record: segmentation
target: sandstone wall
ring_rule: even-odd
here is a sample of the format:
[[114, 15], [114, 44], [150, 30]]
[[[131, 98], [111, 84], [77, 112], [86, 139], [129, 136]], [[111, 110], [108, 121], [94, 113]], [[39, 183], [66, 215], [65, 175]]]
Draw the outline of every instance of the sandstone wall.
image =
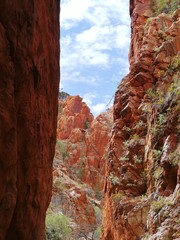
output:
[[68, 171], [69, 176], [74, 179], [86, 183], [94, 189], [98, 191], [102, 191], [104, 182], [105, 167], [105, 163], [107, 155], [107, 148], [110, 137], [110, 135], [112, 124], [112, 109], [109, 109], [108, 111], [101, 114], [94, 119], [94, 118], [85, 102], [83, 102], [82, 98], [78, 96], [69, 96], [64, 100], [59, 101], [58, 125], [57, 128], [57, 153], [55, 157], [55, 160], [61, 159], [63, 163], [58, 165], [64, 165]]
[[105, 169], [105, 165], [107, 154], [108, 143], [110, 138], [110, 133], [112, 125], [112, 108], [96, 117], [95, 120], [89, 108], [80, 96], [69, 96], [65, 93], [60, 93], [60, 97], [58, 109], [57, 140], [53, 169], [53, 191], [52, 198], [48, 213], [51, 214], [55, 212], [58, 213], [62, 212], [64, 214], [70, 219], [72, 228], [72, 239], [77, 239], [86, 238], [90, 239], [94, 234], [94, 238], [98, 238], [100, 225], [101, 225], [101, 202], [103, 195], [103, 190]]
[[179, 42], [180, 36], [179, 28], [180, 22], [180, 11], [178, 10], [173, 14], [169, 15], [164, 13], [154, 17], [151, 5], [153, 1], [133, 0], [130, 3], [131, 25], [132, 29], [130, 53], [129, 52], [130, 68], [130, 72], [121, 82], [115, 95], [114, 108], [114, 123], [109, 151], [109, 156], [107, 164], [105, 191], [105, 201], [102, 234], [101, 240], [126, 240], [147, 239], [151, 240], [156, 239], [179, 239], [179, 230], [180, 225], [178, 220], [179, 212], [180, 183], [179, 172], [179, 164], [180, 160], [179, 151], [180, 143], [179, 136], [180, 122], [179, 118], [180, 110], [180, 94], [179, 90], [180, 68], [179, 54], [180, 48]]
[[0, 239], [16, 239], [37, 240], [44, 239], [44, 229], [45, 213], [49, 203], [51, 195], [51, 186], [52, 162], [54, 154], [54, 149], [56, 137], [56, 126], [57, 104], [59, 81], [59, 1], [55, 0], [20, 1], [16, 0], [10, 1], [6, 0], [0, 2], [0, 179]]

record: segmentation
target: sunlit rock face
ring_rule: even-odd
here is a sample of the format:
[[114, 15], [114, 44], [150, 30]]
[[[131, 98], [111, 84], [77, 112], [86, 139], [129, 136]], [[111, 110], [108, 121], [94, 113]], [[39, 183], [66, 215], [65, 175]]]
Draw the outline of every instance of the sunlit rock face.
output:
[[62, 140], [65, 139], [69, 138], [70, 135], [75, 128], [79, 128], [81, 129], [88, 128], [88, 126], [92, 121], [94, 117], [91, 113], [89, 108], [80, 96], [66, 96], [68, 97], [64, 99], [66, 100], [60, 100], [59, 105], [58, 125], [57, 130], [57, 138]]
[[56, 122], [58, 102], [59, 72], [59, 1], [54, 0], [50, 1], [22, 1], [15, 0], [11, 1], [1, 1], [0, 6], [0, 175], [1, 179], [0, 184], [0, 239], [11, 239], [37, 240], [44, 239], [44, 231], [45, 213], [49, 203], [51, 195], [52, 171], [52, 165], [56, 136]]
[[180, 158], [180, 143], [179, 139], [180, 123], [179, 114], [180, 116], [180, 66], [179, 55], [180, 47], [179, 43], [180, 37], [179, 29], [180, 23], [180, 11], [176, 10], [172, 15], [163, 13], [155, 16], [154, 11], [155, 7], [151, 1], [132, 1], [130, 3], [131, 25], [132, 29], [130, 53], [129, 52], [130, 68], [130, 72], [121, 82], [115, 95], [114, 108], [114, 122], [106, 167], [105, 200], [104, 213], [101, 240], [108, 240], [165, 239], [180, 239], [179, 233], [180, 223], [178, 219], [180, 209], [179, 206], [180, 190], [179, 179], [180, 170], [179, 166]]
[[[107, 156], [107, 146], [109, 142], [111, 129], [112, 125], [112, 109], [109, 109], [108, 111], [101, 114], [95, 119], [91, 113], [89, 107], [83, 101], [81, 97], [77, 96], [69, 96], [64, 100], [59, 100], [59, 107], [58, 122], [57, 133], [57, 158], [60, 157], [68, 170], [68, 175], [74, 179], [78, 179], [91, 186], [94, 190], [96, 189], [102, 191], [104, 183], [105, 165], [106, 160]], [[58, 156], [59, 151], [60, 156]]]
[[61, 212], [68, 217], [72, 227], [72, 239], [79, 239], [85, 237], [91, 238], [93, 235], [95, 239], [100, 229], [101, 221], [101, 201], [103, 196], [103, 192], [105, 169], [105, 164], [108, 152], [107, 151], [110, 138], [110, 134], [112, 126], [112, 110], [111, 108], [94, 119], [87, 104], [83, 102], [82, 98], [79, 96], [68, 96], [68, 94], [60, 94], [60, 97], [58, 109], [58, 115], [57, 138], [56, 151], [54, 160], [53, 177], [53, 191], [52, 198], [48, 213], [57, 213]]

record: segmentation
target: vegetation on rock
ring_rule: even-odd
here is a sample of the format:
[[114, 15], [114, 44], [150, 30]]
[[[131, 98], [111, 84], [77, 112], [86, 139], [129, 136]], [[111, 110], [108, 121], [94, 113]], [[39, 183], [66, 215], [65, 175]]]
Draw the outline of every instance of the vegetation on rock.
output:
[[154, 0], [151, 2], [151, 6], [154, 14], [156, 16], [162, 13], [167, 13], [172, 14], [176, 9], [180, 7], [180, 5], [179, 0]]
[[[134, 240], [139, 239], [179, 239], [179, 232], [180, 224], [174, 221], [175, 216], [179, 216], [180, 186], [179, 175], [180, 171], [180, 143], [179, 139], [180, 127], [180, 55], [179, 34], [180, 16], [179, 1], [154, 0], [156, 1], [131, 1], [132, 33], [132, 37], [130, 53], [130, 72], [122, 81], [118, 87], [115, 97], [114, 108], [114, 122], [108, 157], [105, 190], [105, 210], [103, 219], [102, 234], [102, 239], [110, 239], [117, 240], [122, 238]], [[159, 14], [163, 12], [169, 14]]]
[[46, 215], [46, 239], [49, 240], [71, 240], [72, 230], [70, 226], [70, 220], [64, 215], [60, 213], [54, 213], [52, 212]]

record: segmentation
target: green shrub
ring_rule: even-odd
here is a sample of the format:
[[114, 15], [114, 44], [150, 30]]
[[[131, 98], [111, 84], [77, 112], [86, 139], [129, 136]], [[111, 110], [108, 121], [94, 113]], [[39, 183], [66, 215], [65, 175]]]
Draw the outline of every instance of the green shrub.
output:
[[79, 161], [77, 172], [76, 173], [78, 174], [76, 174], [79, 179], [80, 179], [81, 181], [84, 176], [84, 172], [86, 160], [86, 157], [85, 156], [81, 156], [80, 159], [80, 163]]
[[71, 149], [72, 150], [76, 149], [76, 145], [77, 144], [73, 143], [70, 145]]
[[179, 0], [171, 0], [170, 3], [170, 13], [173, 13], [176, 9], [180, 7], [180, 5]]
[[94, 209], [96, 218], [96, 222], [98, 226], [100, 226], [102, 222], [102, 211], [98, 206], [94, 206]]
[[137, 163], [141, 163], [143, 160], [142, 156], [140, 156], [134, 155], [133, 158], [134, 162]]
[[154, 172], [154, 174], [153, 175], [155, 179], [158, 179], [162, 176], [163, 172], [163, 168], [160, 166], [158, 166]]
[[133, 147], [138, 144], [138, 143], [140, 139], [138, 134], [134, 134], [130, 136], [129, 140], [127, 140], [123, 142], [125, 150], [126, 149], [130, 147]]
[[136, 123], [136, 125], [132, 128], [136, 130], [142, 129], [141, 128], [146, 126], [146, 125], [141, 119], [140, 121]]
[[125, 125], [122, 129], [122, 131], [124, 131], [128, 133], [132, 132], [131, 131], [131, 128], [130, 128], [126, 126]]
[[180, 56], [178, 55], [176, 55], [176, 56], [172, 58], [169, 68], [173, 70], [177, 70], [176, 69], [178, 70], [180, 67]]
[[153, 149], [152, 151], [152, 155], [154, 160], [158, 161], [162, 153], [162, 151], [161, 150]]
[[46, 214], [46, 239], [49, 240], [69, 240], [71, 237], [72, 229], [71, 231], [70, 224], [69, 220], [65, 215], [56, 213]]
[[56, 144], [56, 148], [59, 153], [61, 154], [62, 158], [63, 162], [68, 155], [67, 150], [67, 142], [66, 142], [62, 140], [57, 140]]
[[112, 184], [113, 185], [119, 185], [120, 183], [120, 181], [118, 177], [116, 176], [111, 172], [109, 177], [110, 181]]
[[154, 14], [154, 16], [156, 16], [164, 12], [164, 13], [171, 14], [179, 7], [180, 7], [179, 0], [170, 0], [172, 1], [166, 0], [154, 0], [152, 1], [152, 5], [151, 7]]
[[158, 91], [160, 90], [152, 89], [148, 89], [147, 91], [147, 95], [149, 99], [153, 102], [153, 105], [158, 106], [156, 105], [161, 105], [164, 101], [164, 97], [162, 93], [163, 92]]
[[129, 161], [129, 157], [127, 156], [123, 156], [118, 159], [121, 161]]
[[166, 161], [170, 163], [168, 164], [172, 164], [170, 165], [173, 166], [173, 167], [178, 165], [179, 164], [180, 154], [179, 150], [180, 150], [178, 147], [175, 151], [168, 154]]
[[156, 212], [157, 214], [164, 206], [168, 206], [172, 205], [172, 203], [168, 198], [164, 197], [161, 197], [157, 200], [153, 201], [153, 202], [151, 206], [152, 210]]
[[157, 123], [158, 125], [162, 125], [166, 123], [166, 118], [165, 114], [159, 114], [158, 117]]

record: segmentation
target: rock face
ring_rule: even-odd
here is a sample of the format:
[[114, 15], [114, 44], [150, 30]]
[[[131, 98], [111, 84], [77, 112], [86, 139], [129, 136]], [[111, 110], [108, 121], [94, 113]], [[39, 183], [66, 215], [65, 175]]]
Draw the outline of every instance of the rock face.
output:
[[[97, 228], [100, 223], [98, 224], [95, 210], [98, 209], [100, 213], [100, 205], [93, 196], [92, 191], [89, 187], [79, 183], [75, 181], [69, 177], [65, 167], [62, 168], [62, 165], [60, 164], [53, 173], [53, 191], [52, 198], [49, 210], [52, 213], [61, 213], [65, 215], [70, 221], [72, 227], [72, 231], [73, 239], [78, 239], [84, 235], [88, 235], [96, 231]], [[95, 207], [95, 203], [99, 205]]]
[[93, 115], [90, 112], [90, 110], [86, 104], [87, 103], [82, 102], [82, 98], [79, 96], [71, 97], [73, 96], [69, 96], [64, 100], [66, 101], [59, 101], [59, 112], [58, 119], [57, 134], [57, 138], [62, 140], [65, 139], [69, 138], [70, 135], [75, 128], [85, 129], [89, 127], [87, 126], [91, 123], [93, 119]]
[[53, 193], [50, 208], [50, 212], [57, 213], [61, 212], [68, 218], [71, 223], [73, 231], [73, 239], [84, 239], [85, 237], [99, 239], [97, 236], [100, 231], [101, 217], [101, 206], [102, 192], [104, 183], [105, 165], [107, 154], [107, 146], [110, 139], [110, 132], [112, 125], [112, 109], [105, 113], [100, 114], [97, 118], [94, 118], [90, 111], [89, 107], [83, 102], [81, 97], [77, 96], [67, 96], [59, 101], [59, 108], [57, 134], [57, 138], [56, 151], [54, 160], [53, 183]]
[[130, 63], [130, 72], [121, 82], [115, 95], [114, 108], [114, 123], [110, 145], [106, 171], [105, 202], [101, 240], [110, 240], [161, 239], [180, 239], [179, 231], [180, 227], [179, 217], [180, 215], [180, 164], [180, 141], [179, 137], [180, 125], [180, 121], [179, 117], [180, 113], [180, 58], [179, 54], [180, 48], [180, 34], [179, 30], [180, 24], [180, 10], [176, 10], [172, 16], [164, 13], [157, 16], [152, 17], [154, 13], [151, 8], [152, 1], [131, 0], [130, 3], [130, 11], [132, 22], [132, 37], [129, 57]]
[[59, 1], [54, 0], [50, 1], [21, 1], [16, 0], [12, 1], [1, 1], [0, 6], [0, 175], [1, 179], [0, 184], [0, 239], [16, 239], [37, 240], [44, 239], [44, 229], [45, 215], [51, 196], [51, 185], [52, 163], [56, 138], [56, 123], [59, 76]]
[[57, 130], [57, 152], [61, 153], [61, 156], [64, 164], [68, 170], [69, 175], [71, 178], [80, 180], [89, 185], [94, 189], [101, 191], [103, 189], [105, 169], [105, 163], [107, 155], [107, 146], [110, 138], [110, 134], [112, 123], [112, 110], [101, 114], [95, 119], [91, 113], [89, 107], [82, 100], [79, 96], [68, 96], [65, 101], [60, 101], [59, 104], [58, 125]]

